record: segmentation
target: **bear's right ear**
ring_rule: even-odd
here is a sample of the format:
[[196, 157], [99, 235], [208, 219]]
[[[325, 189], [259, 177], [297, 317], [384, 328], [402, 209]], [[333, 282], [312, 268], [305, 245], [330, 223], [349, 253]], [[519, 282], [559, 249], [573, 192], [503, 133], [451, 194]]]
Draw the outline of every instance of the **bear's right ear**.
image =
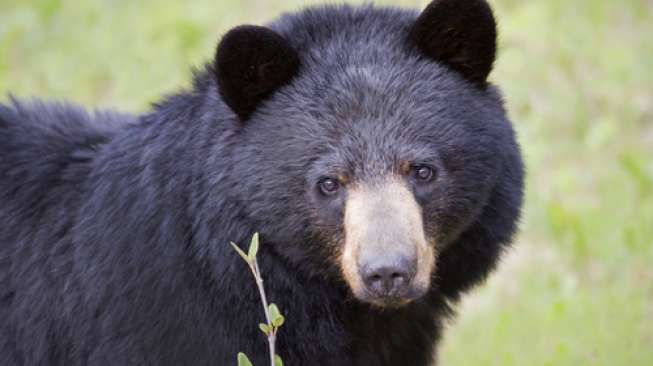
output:
[[214, 66], [220, 94], [228, 106], [244, 121], [255, 111], [259, 103], [280, 87], [290, 81], [299, 69], [299, 58], [296, 52], [283, 37], [268, 28], [250, 25], [244, 25], [234, 28], [224, 35], [218, 46]]
[[485, 86], [487, 78], [492, 68], [496, 52], [496, 26], [492, 10], [486, 0], [433, 0], [420, 15], [413, 26], [411, 33], [411, 40], [423, 54], [432, 59], [445, 64], [479, 86]]

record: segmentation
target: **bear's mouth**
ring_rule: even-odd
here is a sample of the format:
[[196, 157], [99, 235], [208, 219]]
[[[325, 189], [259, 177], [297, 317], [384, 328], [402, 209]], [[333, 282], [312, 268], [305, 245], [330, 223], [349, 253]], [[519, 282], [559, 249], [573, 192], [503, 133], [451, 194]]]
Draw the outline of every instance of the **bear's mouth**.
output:
[[355, 298], [361, 301], [383, 307], [401, 307], [423, 296], [430, 288], [431, 276], [435, 267], [435, 253], [434, 246], [430, 245], [424, 233], [421, 208], [404, 182], [398, 179], [389, 179], [381, 184], [367, 185], [359, 185], [349, 190], [345, 206], [344, 221], [345, 240], [340, 261], [341, 269], [345, 279]]
[[412, 288], [407, 292], [398, 296], [379, 296], [376, 294], [365, 291], [358, 296], [354, 296], [360, 301], [371, 305], [380, 308], [395, 309], [406, 306], [419, 299], [426, 294], [428, 288]]

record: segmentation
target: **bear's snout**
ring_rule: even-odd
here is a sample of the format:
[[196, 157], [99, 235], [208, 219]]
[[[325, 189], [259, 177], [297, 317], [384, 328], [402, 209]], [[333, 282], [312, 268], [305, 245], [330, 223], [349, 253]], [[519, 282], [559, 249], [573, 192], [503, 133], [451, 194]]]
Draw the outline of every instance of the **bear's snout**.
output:
[[342, 251], [341, 264], [343, 275], [353, 294], [358, 300], [380, 306], [401, 306], [424, 295], [431, 285], [430, 279], [435, 267], [435, 249], [425, 235], [421, 209], [407, 185], [400, 179], [389, 179], [384, 182], [367, 185], [361, 184], [351, 188], [346, 199], [344, 219], [345, 240]]

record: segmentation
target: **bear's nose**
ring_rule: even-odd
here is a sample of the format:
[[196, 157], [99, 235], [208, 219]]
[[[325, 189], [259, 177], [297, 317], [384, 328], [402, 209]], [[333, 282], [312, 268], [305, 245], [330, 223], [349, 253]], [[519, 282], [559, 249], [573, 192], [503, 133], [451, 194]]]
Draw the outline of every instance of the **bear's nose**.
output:
[[368, 291], [375, 296], [380, 297], [400, 297], [406, 293], [409, 288], [415, 272], [415, 265], [412, 261], [404, 258], [388, 263], [384, 261], [379, 261], [364, 265], [361, 272], [361, 276]]

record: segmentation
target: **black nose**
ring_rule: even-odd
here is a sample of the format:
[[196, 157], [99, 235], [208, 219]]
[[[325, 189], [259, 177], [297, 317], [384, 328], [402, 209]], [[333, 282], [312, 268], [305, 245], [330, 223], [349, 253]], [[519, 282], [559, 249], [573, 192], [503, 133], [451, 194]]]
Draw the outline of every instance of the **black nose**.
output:
[[367, 290], [375, 296], [382, 297], [399, 297], [405, 294], [410, 287], [411, 282], [415, 272], [415, 265], [413, 261], [402, 259], [391, 263], [383, 262], [371, 263], [363, 266], [361, 273], [362, 278]]

